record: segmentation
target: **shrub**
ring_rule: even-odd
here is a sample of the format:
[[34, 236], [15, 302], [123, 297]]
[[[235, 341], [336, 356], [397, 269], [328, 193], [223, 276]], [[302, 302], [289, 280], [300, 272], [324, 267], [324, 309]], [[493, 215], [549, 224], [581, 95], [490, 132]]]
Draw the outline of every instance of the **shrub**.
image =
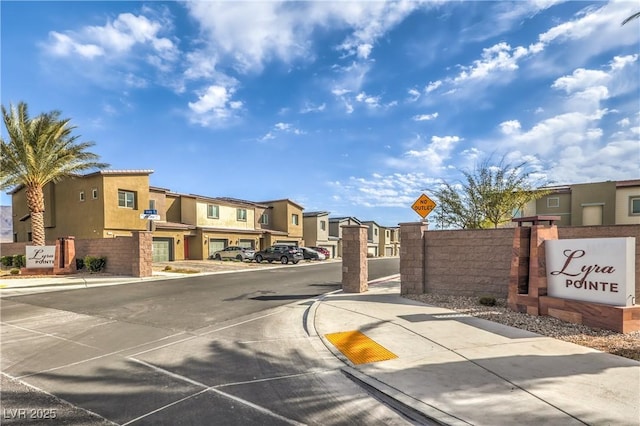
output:
[[20, 270], [16, 268], [12, 268], [10, 271], [11, 276], [12, 275], [16, 275], [20, 274]]
[[76, 270], [80, 271], [81, 270], [85, 268], [84, 259], [82, 258], [76, 258]]
[[169, 265], [166, 265], [163, 270], [166, 271], [171, 271], [172, 269], [173, 268]]
[[90, 273], [102, 272], [106, 266], [106, 258], [104, 257], [85, 256], [84, 260], [84, 264], [87, 269]]
[[0, 258], [0, 264], [5, 267], [9, 267], [13, 265], [13, 256], [3, 256], [1, 257]]
[[495, 306], [496, 304], [496, 299], [493, 297], [487, 296], [480, 297], [479, 304], [486, 306]]
[[13, 266], [17, 268], [25, 267], [26, 265], [26, 257], [27, 256], [18, 254], [13, 256], [12, 265]]

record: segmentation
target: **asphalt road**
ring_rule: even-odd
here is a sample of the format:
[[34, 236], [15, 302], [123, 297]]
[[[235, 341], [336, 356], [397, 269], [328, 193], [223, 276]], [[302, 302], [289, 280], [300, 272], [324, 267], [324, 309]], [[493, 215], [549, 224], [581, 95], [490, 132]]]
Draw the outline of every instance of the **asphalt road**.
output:
[[[18, 296], [2, 299], [2, 369], [3, 373], [2, 424], [165, 424], [169, 425], [334, 424], [407, 424], [407, 420], [378, 401], [340, 372], [341, 363], [315, 338], [309, 337], [306, 328], [306, 314], [315, 297], [340, 288], [341, 262], [315, 265], [193, 277], [182, 279]], [[377, 259], [370, 262], [369, 279], [398, 273], [398, 259]], [[56, 419], [33, 418], [44, 413], [55, 413]]]

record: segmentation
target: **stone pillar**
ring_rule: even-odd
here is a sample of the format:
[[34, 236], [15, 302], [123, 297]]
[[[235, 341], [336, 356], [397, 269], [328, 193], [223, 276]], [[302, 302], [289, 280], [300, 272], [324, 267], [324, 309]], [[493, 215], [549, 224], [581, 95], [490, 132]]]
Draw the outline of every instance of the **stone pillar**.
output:
[[133, 250], [134, 255], [132, 261], [132, 276], [139, 277], [149, 277], [153, 275], [152, 264], [152, 232], [146, 231], [139, 231], [137, 232], [133, 232], [132, 237]]
[[427, 222], [412, 222], [410, 223], [400, 223], [400, 264], [401, 294], [423, 294], [425, 285], [424, 281], [426, 264], [425, 259], [425, 246], [424, 235], [428, 227]]
[[[534, 225], [531, 228], [529, 271], [529, 283], [528, 294], [537, 300], [541, 296], [547, 296], [547, 290], [546, 263], [546, 258], [544, 242], [547, 240], [558, 240], [558, 234], [557, 227], [553, 225], [549, 227], [542, 225]], [[539, 315], [539, 300], [536, 306], [527, 306], [527, 313], [533, 315]]]
[[57, 275], [77, 273], [76, 262], [75, 241], [75, 237], [70, 236], [56, 239], [56, 247], [55, 262], [53, 270], [53, 273]]
[[366, 292], [368, 288], [367, 240], [367, 233], [368, 227], [361, 225], [346, 225], [342, 227], [342, 288], [344, 292], [357, 293]]

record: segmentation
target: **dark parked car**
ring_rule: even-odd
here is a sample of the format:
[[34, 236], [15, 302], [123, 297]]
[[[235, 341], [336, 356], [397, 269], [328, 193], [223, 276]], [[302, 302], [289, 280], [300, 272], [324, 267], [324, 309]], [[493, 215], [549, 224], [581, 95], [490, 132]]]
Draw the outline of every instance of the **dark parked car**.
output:
[[234, 259], [242, 261], [247, 260], [252, 261], [254, 258], [255, 251], [253, 249], [237, 246], [229, 246], [224, 249], [216, 252], [211, 256], [212, 259], [219, 260], [223, 260]]
[[303, 256], [305, 260], [323, 260], [326, 258], [324, 254], [311, 248], [305, 247], [300, 247], [303, 253]]
[[264, 259], [270, 263], [274, 261], [279, 261], [284, 264], [291, 262], [296, 265], [300, 260], [303, 260], [303, 255], [302, 250], [296, 246], [288, 245], [275, 245], [266, 248], [255, 253], [254, 259], [257, 263], [261, 263]]
[[310, 248], [323, 254], [324, 254], [326, 259], [328, 259], [332, 256], [330, 256], [330, 251], [327, 249], [323, 247], [310, 247]]

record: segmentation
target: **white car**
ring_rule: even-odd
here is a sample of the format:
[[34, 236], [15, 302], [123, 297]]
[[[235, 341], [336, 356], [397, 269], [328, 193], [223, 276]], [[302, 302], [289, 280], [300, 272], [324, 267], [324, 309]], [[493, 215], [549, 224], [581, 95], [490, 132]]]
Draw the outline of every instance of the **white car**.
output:
[[233, 259], [241, 261], [247, 260], [252, 261], [254, 258], [255, 252], [253, 249], [244, 247], [236, 246], [229, 246], [224, 249], [216, 252], [211, 256], [212, 259], [219, 260], [226, 260]]

